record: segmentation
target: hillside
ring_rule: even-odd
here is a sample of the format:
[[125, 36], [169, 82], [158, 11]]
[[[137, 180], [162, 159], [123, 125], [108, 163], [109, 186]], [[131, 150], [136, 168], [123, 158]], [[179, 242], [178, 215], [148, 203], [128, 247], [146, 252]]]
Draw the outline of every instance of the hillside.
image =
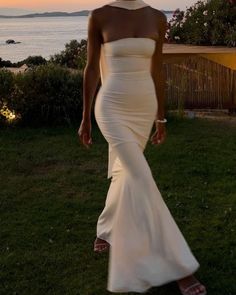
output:
[[[43, 17], [61, 17], [72, 16], [88, 16], [88, 15], [90, 11], [88, 10], [81, 10], [83, 11], [74, 12], [68, 13], [70, 12], [56, 12], [58, 11], [53, 12], [35, 13], [28, 14], [22, 15], [16, 15], [12, 16], [6, 15], [0, 15], [0, 18], [26, 18]], [[161, 10], [165, 13], [173, 13], [173, 11], [169, 11]]]
[[89, 14], [89, 10], [83, 10], [81, 11], [69, 13], [67, 12], [54, 12], [36, 13], [28, 14], [24, 15], [14, 16], [8, 16], [0, 15], [1, 18], [25, 18], [42, 17], [53, 17], [64, 16], [62, 17], [69, 16], [87, 16]]

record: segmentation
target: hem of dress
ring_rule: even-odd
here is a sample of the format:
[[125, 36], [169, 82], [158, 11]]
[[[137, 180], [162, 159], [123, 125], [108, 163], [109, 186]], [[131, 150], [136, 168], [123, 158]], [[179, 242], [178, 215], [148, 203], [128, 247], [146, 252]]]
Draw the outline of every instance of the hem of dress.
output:
[[158, 284], [152, 283], [154, 284], [151, 284], [145, 288], [139, 289], [141, 288], [131, 288], [119, 290], [114, 289], [107, 287], [107, 289], [109, 292], [116, 293], [123, 293], [132, 292], [143, 293], [147, 292], [150, 288], [157, 287], [159, 287], [183, 278], [187, 276], [193, 275], [200, 267], [200, 264], [198, 264], [192, 271], [187, 273], [182, 273], [184, 274], [175, 277], [171, 279], [170, 279]]

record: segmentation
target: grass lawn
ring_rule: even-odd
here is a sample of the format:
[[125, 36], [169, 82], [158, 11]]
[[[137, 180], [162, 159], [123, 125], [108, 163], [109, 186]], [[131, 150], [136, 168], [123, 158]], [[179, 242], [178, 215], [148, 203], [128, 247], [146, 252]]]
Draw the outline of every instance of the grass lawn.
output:
[[[107, 276], [108, 254], [94, 254], [93, 249], [97, 219], [103, 208], [110, 180], [106, 179], [107, 171], [107, 144], [98, 128], [93, 126], [93, 147], [88, 150], [78, 143], [77, 128], [64, 127], [31, 129], [32, 128], [7, 128], [0, 130], [0, 182], [1, 186], [0, 207], [0, 295], [95, 295], [112, 294], [106, 290]], [[232, 271], [236, 269], [235, 207], [236, 197], [236, 125], [225, 122], [210, 121], [206, 119], [176, 119], [172, 116], [167, 124], [167, 140], [160, 146], [154, 146], [149, 142], [145, 151], [145, 155], [151, 168], [159, 189], [176, 222], [179, 226], [196, 258], [201, 264], [196, 276], [207, 286], [208, 295], [236, 295], [235, 278]], [[168, 295], [180, 294], [175, 282], [150, 289], [149, 294]]]

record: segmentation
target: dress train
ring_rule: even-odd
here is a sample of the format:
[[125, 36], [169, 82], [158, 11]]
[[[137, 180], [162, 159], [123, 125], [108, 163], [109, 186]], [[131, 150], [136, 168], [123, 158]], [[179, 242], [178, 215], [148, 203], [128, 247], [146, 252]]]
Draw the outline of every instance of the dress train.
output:
[[199, 266], [177, 225], [174, 220], [161, 195], [153, 178], [151, 171], [140, 146], [133, 142], [129, 142], [120, 144], [116, 146], [116, 151], [119, 157], [115, 163], [113, 171], [113, 176], [108, 192], [105, 207], [98, 220], [97, 227], [97, 236], [109, 242], [110, 248], [108, 285], [107, 290], [114, 292], [126, 292], [133, 291], [142, 293], [152, 286], [158, 286], [181, 278], [191, 274], [197, 270]]

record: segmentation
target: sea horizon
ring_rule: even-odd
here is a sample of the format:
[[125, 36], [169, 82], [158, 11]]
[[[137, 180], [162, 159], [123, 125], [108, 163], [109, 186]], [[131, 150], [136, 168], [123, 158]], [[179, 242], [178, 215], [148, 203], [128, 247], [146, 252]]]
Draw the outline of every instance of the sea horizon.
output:
[[[0, 18], [0, 57], [4, 60], [9, 60], [12, 62], [18, 62], [30, 56], [40, 55], [41, 56], [48, 60], [51, 55], [57, 54], [65, 49], [65, 44], [73, 40], [81, 41], [83, 39], [87, 39], [87, 30], [88, 16], [58, 16], [56, 17], [45, 17], [23, 18]], [[5, 40], [12, 39], [16, 42], [21, 42], [16, 44], [7, 44]], [[168, 21], [172, 17], [172, 13], [166, 13]]]

